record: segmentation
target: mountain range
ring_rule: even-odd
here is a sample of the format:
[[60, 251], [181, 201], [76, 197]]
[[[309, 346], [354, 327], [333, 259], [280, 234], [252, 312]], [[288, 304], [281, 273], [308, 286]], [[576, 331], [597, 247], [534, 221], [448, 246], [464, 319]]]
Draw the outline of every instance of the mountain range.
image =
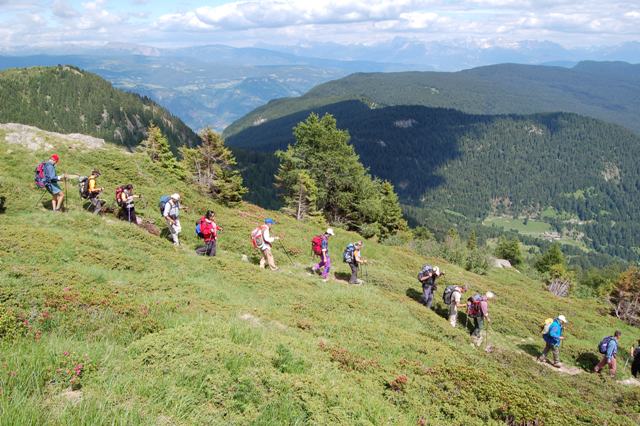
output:
[[300, 97], [275, 100], [257, 109], [231, 125], [224, 132], [229, 136], [250, 126], [297, 112], [345, 100], [361, 100], [373, 108], [394, 105], [418, 105], [451, 108], [474, 114], [501, 114], [518, 113], [523, 114], [558, 111], [573, 112], [620, 124], [640, 133], [640, 64], [634, 65], [622, 62], [582, 62], [571, 68], [512, 64], [501, 64], [450, 73], [439, 72], [359, 73], [319, 85]]

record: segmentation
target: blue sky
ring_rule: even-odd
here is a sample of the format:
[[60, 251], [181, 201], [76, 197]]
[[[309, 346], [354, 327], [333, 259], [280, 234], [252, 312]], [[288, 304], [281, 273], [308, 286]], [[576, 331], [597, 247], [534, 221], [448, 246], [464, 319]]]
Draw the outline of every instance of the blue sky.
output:
[[319, 42], [335, 42], [345, 44], [372, 44], [402, 37], [423, 41], [459, 41], [483, 46], [494, 45], [510, 46], [524, 40], [552, 41], [567, 47], [582, 47], [619, 44], [630, 41], [640, 41], [640, 0], [348, 0], [187, 0], [179, 2], [159, 0], [0, 0], [0, 49], [8, 50], [24, 46], [55, 46], [66, 43], [101, 44], [108, 42], [124, 42], [160, 46], [175, 46], [199, 44], [222, 43], [238, 46], [248, 46], [262, 43], [295, 45]]

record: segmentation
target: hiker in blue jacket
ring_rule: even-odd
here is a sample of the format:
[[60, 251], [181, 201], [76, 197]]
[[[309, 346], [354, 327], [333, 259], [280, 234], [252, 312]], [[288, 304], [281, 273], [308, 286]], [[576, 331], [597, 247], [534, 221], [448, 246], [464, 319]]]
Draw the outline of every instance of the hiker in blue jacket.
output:
[[550, 350], [553, 354], [553, 361], [552, 366], [559, 368], [561, 367], [559, 352], [559, 348], [562, 340], [564, 340], [563, 331], [563, 324], [567, 323], [566, 317], [563, 315], [559, 315], [551, 324], [547, 333], [542, 336], [546, 344], [544, 349], [538, 360], [545, 363], [547, 360], [546, 356]]
[[59, 157], [57, 154], [53, 154], [48, 161], [44, 163], [44, 168], [45, 188], [52, 196], [52, 211], [61, 211], [65, 193], [60, 189], [59, 181], [65, 179], [65, 175], [59, 176], [57, 175], [56, 166], [59, 161]]
[[599, 373], [603, 369], [605, 365], [609, 365], [609, 372], [611, 377], [615, 377], [616, 373], [617, 367], [616, 357], [618, 349], [618, 342], [621, 335], [621, 331], [616, 330], [613, 336], [610, 336], [603, 339], [599, 345], [599, 351], [603, 354], [603, 358], [594, 369], [594, 372]]

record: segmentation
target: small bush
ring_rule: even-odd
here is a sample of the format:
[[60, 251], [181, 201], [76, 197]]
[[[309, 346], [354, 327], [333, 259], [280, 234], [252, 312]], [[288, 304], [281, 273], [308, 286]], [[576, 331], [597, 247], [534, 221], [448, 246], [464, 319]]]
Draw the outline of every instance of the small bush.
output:
[[281, 344], [276, 348], [277, 357], [274, 359], [273, 364], [280, 372], [285, 373], [298, 374], [303, 372], [305, 368], [305, 365], [303, 360], [295, 358], [290, 350], [285, 347], [285, 346]]

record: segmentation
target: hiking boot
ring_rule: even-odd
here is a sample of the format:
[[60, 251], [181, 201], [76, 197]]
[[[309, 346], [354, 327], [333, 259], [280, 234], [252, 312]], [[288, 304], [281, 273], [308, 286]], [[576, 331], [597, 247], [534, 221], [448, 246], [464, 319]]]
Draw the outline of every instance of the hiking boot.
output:
[[559, 368], [558, 369], [562, 367], [562, 364], [559, 362], [555, 362], [550, 364], [555, 368]]
[[548, 362], [547, 361], [547, 358], [543, 356], [538, 356], [536, 360], [539, 362], [544, 363]]

